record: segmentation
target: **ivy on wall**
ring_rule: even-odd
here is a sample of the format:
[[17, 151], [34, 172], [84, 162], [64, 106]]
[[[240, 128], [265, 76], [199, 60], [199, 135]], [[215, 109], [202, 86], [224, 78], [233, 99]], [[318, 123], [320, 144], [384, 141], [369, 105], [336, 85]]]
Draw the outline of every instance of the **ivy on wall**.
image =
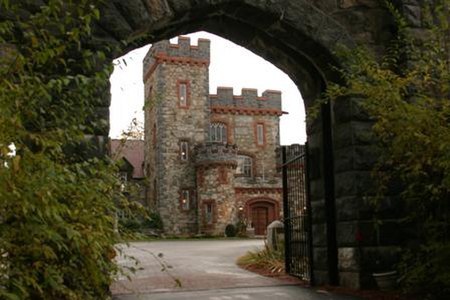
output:
[[364, 49], [348, 50], [343, 53], [344, 66], [339, 70], [344, 81], [345, 85], [331, 84], [326, 93], [326, 100], [353, 99], [362, 106], [373, 120], [373, 131], [378, 141], [380, 156], [374, 170], [374, 178], [378, 184], [378, 196], [375, 200], [375, 205], [379, 205], [381, 200], [391, 196], [398, 201], [404, 201], [406, 216], [400, 221], [402, 226], [412, 229], [412, 235], [404, 242], [403, 256], [401, 262], [396, 266], [401, 275], [401, 284], [407, 291], [421, 293], [426, 297], [432, 299], [442, 299], [450, 294], [450, 192], [450, 18], [450, 0], [439, 0], [430, 7], [423, 7], [423, 24], [422, 35], [413, 35], [401, 14], [387, 1], [388, 7], [397, 19], [399, 27], [399, 36], [381, 59]]

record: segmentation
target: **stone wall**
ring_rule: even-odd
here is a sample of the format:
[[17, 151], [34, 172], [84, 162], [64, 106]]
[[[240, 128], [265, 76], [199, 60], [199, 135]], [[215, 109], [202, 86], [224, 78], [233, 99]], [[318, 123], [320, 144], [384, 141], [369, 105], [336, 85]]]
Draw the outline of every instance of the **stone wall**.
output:
[[229, 87], [218, 87], [215, 95], [213, 94], [209, 95], [210, 101], [212, 107], [216, 106], [220, 107], [235, 108], [240, 109], [238, 108], [248, 109], [252, 108], [267, 109], [272, 109], [277, 111], [281, 110], [281, 91], [269, 90], [264, 91], [261, 96], [258, 96], [258, 89], [244, 88], [241, 91], [241, 95], [233, 95], [233, 88]]

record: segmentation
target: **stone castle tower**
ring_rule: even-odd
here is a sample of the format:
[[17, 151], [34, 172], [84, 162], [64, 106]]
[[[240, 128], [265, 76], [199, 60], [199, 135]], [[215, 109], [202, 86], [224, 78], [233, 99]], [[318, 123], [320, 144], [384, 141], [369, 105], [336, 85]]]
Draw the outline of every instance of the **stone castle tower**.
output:
[[216, 95], [209, 94], [209, 81], [208, 70], [210, 59], [210, 40], [199, 39], [197, 46], [191, 45], [189, 38], [179, 37], [178, 44], [162, 41], [153, 45], [144, 59], [145, 109], [145, 170], [149, 181], [147, 197], [150, 206], [159, 212], [163, 220], [165, 233], [180, 235], [201, 234], [223, 235], [226, 225], [244, 221], [250, 231], [254, 230], [257, 235], [264, 234], [266, 226], [272, 221], [281, 217], [281, 180], [276, 168], [276, 149], [279, 145], [279, 117], [281, 113], [281, 92], [267, 90], [259, 97], [256, 89], [242, 89], [241, 95], [233, 95], [233, 88], [218, 87]]

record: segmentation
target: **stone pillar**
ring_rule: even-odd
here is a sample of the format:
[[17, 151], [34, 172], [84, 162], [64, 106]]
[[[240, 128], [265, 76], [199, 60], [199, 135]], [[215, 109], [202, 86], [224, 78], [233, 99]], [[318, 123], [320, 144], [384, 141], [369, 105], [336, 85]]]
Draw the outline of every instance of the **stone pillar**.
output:
[[393, 266], [401, 233], [397, 220], [401, 210], [396, 204], [401, 204], [387, 197], [386, 202], [377, 217], [383, 222], [377, 234], [373, 220], [374, 216], [374, 208], [369, 201], [370, 197], [375, 194], [376, 185], [372, 176], [372, 171], [379, 155], [372, 129], [373, 122], [361, 106], [363, 99], [355, 98], [340, 99], [335, 102], [333, 109], [335, 118], [333, 126], [334, 136], [334, 154], [336, 214], [336, 235], [338, 251], [338, 264], [340, 285], [356, 288], [371, 287], [375, 284], [371, 275], [377, 262], [382, 261]]

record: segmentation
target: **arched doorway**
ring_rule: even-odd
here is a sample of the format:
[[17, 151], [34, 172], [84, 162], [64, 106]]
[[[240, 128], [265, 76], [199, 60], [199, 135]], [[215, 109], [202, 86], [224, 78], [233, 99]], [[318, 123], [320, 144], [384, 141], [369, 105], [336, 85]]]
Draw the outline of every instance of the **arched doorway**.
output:
[[265, 235], [267, 230], [267, 226], [272, 222], [279, 219], [279, 207], [278, 202], [272, 199], [266, 198], [258, 198], [250, 200], [246, 203], [246, 211], [247, 219], [250, 220], [251, 224], [255, 231], [255, 235], [260, 236]]

